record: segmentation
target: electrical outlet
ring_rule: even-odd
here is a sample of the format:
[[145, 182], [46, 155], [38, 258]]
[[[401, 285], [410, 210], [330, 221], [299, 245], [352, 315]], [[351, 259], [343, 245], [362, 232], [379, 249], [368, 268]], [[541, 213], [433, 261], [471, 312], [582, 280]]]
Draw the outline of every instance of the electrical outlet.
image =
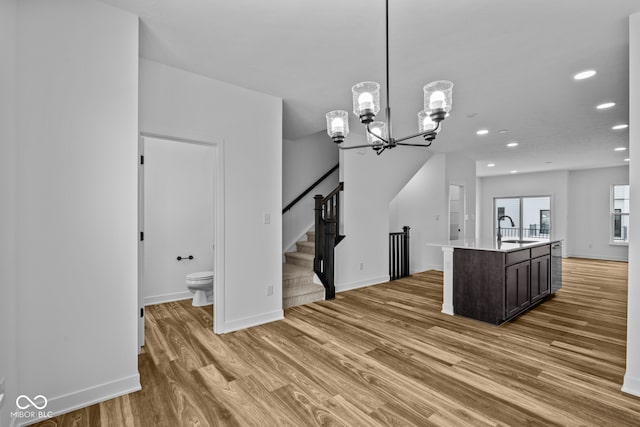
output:
[[362, 261], [359, 266], [359, 267], [361, 271], [364, 270], [364, 264]]
[[270, 213], [264, 213], [264, 224], [270, 224], [271, 218], [271, 217]]
[[267, 296], [272, 296], [273, 294], [273, 285], [267, 285]]

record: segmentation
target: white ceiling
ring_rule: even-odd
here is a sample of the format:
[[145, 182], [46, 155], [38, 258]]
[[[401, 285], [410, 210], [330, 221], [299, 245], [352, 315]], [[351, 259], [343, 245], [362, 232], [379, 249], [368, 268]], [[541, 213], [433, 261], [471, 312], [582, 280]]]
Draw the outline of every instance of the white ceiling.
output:
[[[422, 86], [431, 80], [448, 79], [455, 83], [452, 111], [432, 149], [437, 152], [458, 152], [477, 161], [479, 176], [506, 174], [511, 170], [525, 172], [624, 165], [629, 152], [614, 152], [616, 146], [628, 147], [628, 130], [611, 131], [611, 125], [628, 122], [628, 16], [640, 10], [640, 0], [390, 0], [390, 94], [395, 137], [416, 132], [418, 111], [422, 109]], [[293, 140], [324, 130], [326, 112], [335, 109], [351, 110], [351, 85], [370, 79], [384, 84], [384, 0], [101, 0], [141, 16], [141, 57], [283, 98], [284, 102], [284, 138]], [[595, 78], [574, 82], [574, 73], [590, 68], [597, 70]], [[618, 104], [610, 110], [596, 111], [595, 106], [607, 100]], [[360, 131], [358, 119], [351, 114], [350, 129]], [[505, 144], [515, 139], [519, 147], [507, 150]], [[490, 129], [487, 136], [476, 136], [477, 129]]]

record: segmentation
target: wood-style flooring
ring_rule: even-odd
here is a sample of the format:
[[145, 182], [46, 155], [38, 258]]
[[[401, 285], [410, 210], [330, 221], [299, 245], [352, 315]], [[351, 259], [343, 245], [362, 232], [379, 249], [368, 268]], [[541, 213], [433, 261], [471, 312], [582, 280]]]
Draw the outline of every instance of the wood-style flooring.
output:
[[640, 399], [620, 392], [625, 366], [627, 263], [569, 259], [564, 261], [564, 285], [556, 296], [511, 322], [498, 327], [457, 316], [442, 315], [442, 273], [430, 270], [404, 279], [338, 294], [336, 299], [287, 309], [284, 320], [220, 336], [212, 334], [212, 308], [195, 308], [185, 301], [147, 307], [146, 345], [138, 360], [143, 390], [42, 422], [41, 426], [334, 426], [505, 426], [640, 426]]

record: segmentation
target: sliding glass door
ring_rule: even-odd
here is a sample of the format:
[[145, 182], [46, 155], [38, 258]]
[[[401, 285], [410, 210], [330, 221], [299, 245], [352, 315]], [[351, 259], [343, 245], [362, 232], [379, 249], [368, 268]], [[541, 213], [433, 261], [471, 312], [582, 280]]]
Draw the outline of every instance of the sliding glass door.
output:
[[543, 196], [529, 197], [519, 196], [521, 197], [497, 198], [494, 199], [494, 236], [498, 235], [498, 228], [503, 239], [509, 239], [550, 238], [551, 222], [550, 196]]

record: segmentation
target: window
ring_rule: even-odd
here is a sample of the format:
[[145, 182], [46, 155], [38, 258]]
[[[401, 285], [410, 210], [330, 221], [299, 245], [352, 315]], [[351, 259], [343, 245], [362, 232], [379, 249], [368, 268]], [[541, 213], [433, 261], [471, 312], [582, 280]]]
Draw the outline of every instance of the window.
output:
[[613, 185], [611, 192], [611, 243], [616, 244], [624, 244], [628, 243], [629, 229], [629, 185]]
[[499, 223], [501, 237], [506, 240], [513, 239], [542, 238], [546, 239], [550, 238], [551, 226], [550, 196], [543, 196], [539, 197], [526, 197], [494, 198], [494, 235], [496, 237]]

